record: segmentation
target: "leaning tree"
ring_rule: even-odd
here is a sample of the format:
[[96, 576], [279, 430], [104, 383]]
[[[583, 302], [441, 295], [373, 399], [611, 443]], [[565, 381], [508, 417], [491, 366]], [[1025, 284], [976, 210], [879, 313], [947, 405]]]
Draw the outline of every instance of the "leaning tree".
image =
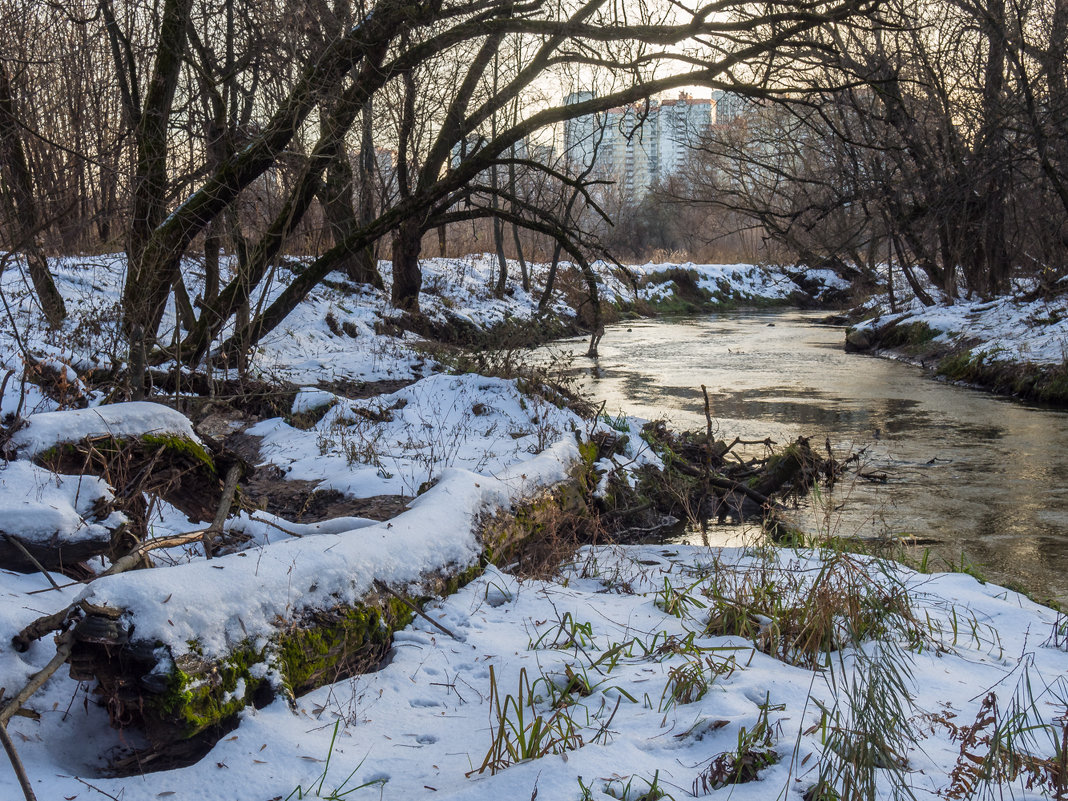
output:
[[[696, 84], [754, 94], [775, 89], [777, 70], [827, 52], [825, 29], [843, 28], [873, 12], [879, 0], [789, 0], [760, 4], [732, 0], [633, 7], [604, 0], [561, 3], [544, 0], [394, 0], [294, 3], [290, 0], [162, 0], [154, 13], [127, 0], [80, 0], [36, 9], [73, 49], [93, 45], [95, 89], [123, 110], [107, 122], [122, 127], [107, 158], [27, 119], [24, 135], [64, 152], [85, 148], [98, 175], [117, 185], [107, 219], [120, 213], [128, 265], [123, 296], [123, 327], [130, 341], [131, 384], [137, 393], [146, 363], [171, 358], [197, 364], [225, 334], [231, 351], [238, 354], [279, 323], [328, 272], [340, 268], [355, 280], [377, 281], [369, 248], [388, 240], [394, 260], [393, 301], [400, 309], [419, 309], [421, 237], [433, 227], [485, 214], [552, 238], [579, 265], [594, 289], [586, 242], [561, 206], [556, 211], [516, 188], [512, 174], [537, 173], [581, 192], [582, 176], [532, 157], [522, 146], [536, 132], [675, 88]], [[529, 102], [548, 76], [567, 70], [583, 79], [612, 75], [612, 90], [577, 104]], [[282, 252], [306, 255], [309, 264], [271, 303], [256, 311]], [[399, 153], [391, 192], [371, 191], [375, 144]], [[17, 74], [20, 97], [47, 96], [46, 70], [30, 63]], [[189, 255], [203, 245], [208, 279], [199, 297], [190, 297]], [[306, 228], [320, 218], [330, 234], [308, 252]], [[161, 342], [161, 324], [170, 301], [178, 310], [179, 325]], [[224, 283], [217, 257], [224, 248], [230, 255], [231, 277]], [[480, 146], [461, 161], [452, 158], [458, 144], [474, 141]]]

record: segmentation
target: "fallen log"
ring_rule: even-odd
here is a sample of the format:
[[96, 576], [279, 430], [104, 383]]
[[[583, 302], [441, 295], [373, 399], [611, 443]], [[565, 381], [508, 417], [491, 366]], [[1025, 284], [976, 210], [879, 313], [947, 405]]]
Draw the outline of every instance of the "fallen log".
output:
[[105, 482], [93, 477], [58, 474], [27, 462], [17, 461], [4, 465], [2, 476], [7, 491], [0, 498], [0, 567], [21, 572], [48, 571], [69, 572], [82, 562], [109, 551], [113, 538], [127, 525], [127, 518], [116, 511], [115, 499]]
[[757, 478], [749, 482], [748, 486], [761, 495], [768, 496], [781, 490], [789, 484], [801, 483], [806, 489], [820, 464], [820, 458], [812, 451], [807, 438], [799, 436], [796, 441], [779, 453], [769, 458], [761, 475]]
[[179, 509], [192, 520], [212, 521], [224, 492], [223, 476], [229, 464], [220, 464], [194, 432], [187, 418], [166, 406], [147, 402], [132, 402], [81, 410], [30, 415], [27, 425], [11, 435], [8, 445], [18, 458], [60, 474], [100, 477], [115, 489], [115, 506], [129, 518], [122, 538], [111, 542], [113, 553], [122, 553], [144, 538], [147, 528], [145, 495], [157, 496]]
[[66, 540], [59, 533], [47, 539], [28, 540], [3, 531], [0, 540], [0, 568], [27, 573], [43, 569], [63, 573], [90, 559], [108, 553], [111, 547], [111, 532], [104, 531], [95, 537]]
[[[564, 466], [577, 462], [575, 443], [563, 443], [501, 479], [450, 470], [405, 513], [387, 522], [342, 533], [292, 539], [265, 548], [257, 555], [229, 554], [204, 562], [98, 578], [84, 596], [94, 607], [72, 629], [71, 678], [97, 682], [96, 693], [117, 728], [141, 728], [155, 754], [174, 753], [193, 740], [213, 743], [232, 726], [243, 707], [263, 704], [280, 695], [291, 698], [318, 687], [376, 667], [390, 647], [393, 632], [409, 624], [429, 599], [449, 594], [478, 575], [487, 563], [510, 563], [524, 542], [566, 514], [582, 514], [585, 507], [573, 487], [586, 484], [569, 478]], [[503, 510], [490, 518], [483, 514], [487, 505]]]

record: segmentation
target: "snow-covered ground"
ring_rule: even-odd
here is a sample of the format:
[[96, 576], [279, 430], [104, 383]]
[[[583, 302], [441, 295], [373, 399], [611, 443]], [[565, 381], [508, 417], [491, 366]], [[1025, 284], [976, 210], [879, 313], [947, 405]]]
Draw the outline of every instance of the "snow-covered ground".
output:
[[[1068, 293], [1060, 293], [1054, 297], [1023, 301], [1016, 296], [1001, 296], [987, 302], [977, 299], [958, 299], [950, 306], [938, 289], [928, 288], [939, 302], [929, 308], [910, 296], [907, 286], [898, 286], [899, 297], [912, 298], [891, 311], [885, 294], [873, 299], [866, 308], [871, 317], [854, 327], [858, 330], [869, 330], [891, 324], [905, 324], [922, 323], [935, 332], [935, 343], [966, 349], [984, 362], [1028, 362], [1042, 366], [1055, 366], [1068, 364]], [[1026, 295], [1030, 285], [1018, 287], [1018, 295]]]
[[[679, 264], [650, 263], [629, 268], [641, 285], [637, 295], [640, 299], [654, 303], [670, 301], [675, 291], [671, 275], [680, 271], [692, 273], [698, 288], [708, 293], [713, 299], [736, 304], [752, 303], [757, 304], [786, 303], [792, 295], [804, 294], [801, 287], [783, 271], [775, 268], [743, 264], [697, 264], [690, 262]], [[849, 286], [830, 270], [812, 270], [806, 274], [818, 289], [817, 294], [828, 289], [844, 289]], [[633, 289], [629, 294], [626, 288], [615, 283], [610, 283], [613, 299], [622, 300], [633, 297]]]
[[[91, 369], [105, 370], [123, 362], [125, 354], [118, 323], [125, 262], [121, 255], [60, 259], [53, 266], [56, 283], [72, 312], [60, 333], [45, 329], [27, 278], [14, 266], [0, 275], [0, 284], [12, 315], [0, 329], [0, 381], [10, 372], [0, 399], [0, 415], [15, 411], [21, 402], [22, 414], [52, 410], [55, 406], [32, 382], [23, 384], [23, 348], [31, 353], [42, 369], [52, 368], [69, 382], [71, 397], [82, 391], [77, 375]], [[253, 376], [315, 386], [338, 379], [365, 382], [421, 377], [432, 369], [433, 361], [414, 348], [415, 334], [375, 335], [394, 314], [388, 302], [389, 263], [382, 262], [387, 292], [346, 285], [341, 274], [330, 275], [331, 281], [316, 288], [288, 318], [260, 341], [251, 368]], [[525, 292], [514, 279], [505, 298], [495, 298], [492, 289], [497, 262], [489, 255], [456, 259], [428, 259], [423, 262], [422, 312], [432, 321], [463, 320], [485, 331], [505, 321], [528, 321], [538, 313], [538, 292]], [[729, 296], [736, 301], [781, 302], [799, 287], [783, 272], [750, 265], [649, 264], [628, 268], [641, 287], [636, 298], [633, 284], [604, 265], [599, 266], [602, 296], [609, 304], [662, 299], [671, 291], [670, 281], [646, 280], [673, 268], [695, 271], [699, 287]], [[280, 293], [291, 274], [283, 266], [252, 307], [265, 306]], [[558, 294], [550, 310], [564, 319], [576, 314]], [[531, 264], [534, 288], [539, 287], [548, 265]], [[196, 264], [191, 264], [187, 280], [190, 292], [195, 294], [199, 284]], [[174, 314], [170, 313], [164, 319], [162, 339], [168, 342]], [[836, 287], [834, 275], [823, 271], [822, 285]], [[517, 279], [518, 265], [510, 265], [511, 275]], [[103, 401], [103, 393], [97, 392], [91, 403]]]
[[[26, 704], [38, 718], [14, 717], [8, 726], [39, 798], [204, 799], [263, 801], [291, 798], [365, 798], [566, 799], [799, 798], [824, 775], [837, 787], [873, 782], [878, 796], [958, 797], [984, 793], [977, 774], [987, 764], [998, 788], [1022, 798], [1048, 798], [1063, 762], [1068, 709], [1068, 620], [1014, 593], [959, 574], [931, 576], [863, 557], [784, 550], [636, 546], [586, 548], [551, 581], [522, 581], [493, 567], [458, 593], [427, 608], [449, 635], [420, 619], [395, 637], [392, 660], [378, 672], [330, 684], [296, 700], [242, 712], [239, 725], [192, 767], [125, 778], [106, 778], [107, 760], [139, 745], [136, 734], [113, 732], [91, 689], [59, 672]], [[47, 636], [21, 654], [7, 643], [21, 627], [84, 596], [95, 604], [134, 606], [137, 636], [211, 657], [239, 640], [266, 638], [280, 614], [359, 596], [375, 578], [395, 585], [416, 584], [437, 566], [472, 564], [479, 552], [472, 530], [479, 516], [562, 478], [595, 425], [514, 380], [439, 373], [411, 336], [374, 333], [388, 311], [383, 293], [351, 294], [325, 285], [260, 345], [252, 372], [301, 385], [289, 418], [263, 419], [245, 433], [260, 437], [262, 459], [287, 474], [354, 497], [422, 493], [403, 514], [383, 523], [349, 517], [314, 525], [244, 512], [228, 525], [251, 536], [243, 550], [206, 562], [192, 549], [160, 559], [162, 566], [53, 590], [44, 575], [0, 571], [0, 684], [9, 698], [56, 654]], [[121, 352], [116, 319], [122, 263], [116, 256], [58, 264], [57, 283], [75, 314], [58, 336], [44, 331], [17, 269], [0, 276], [13, 323], [0, 328], [2, 413], [38, 414], [9, 442], [12, 463], [0, 467], [0, 530], [19, 535], [41, 530], [42, 520], [66, 531], [113, 522], [90, 519], [89, 508], [111, 491], [96, 479], [57, 476], [30, 465], [28, 455], [74, 435], [152, 431], [189, 435], [188, 420], [150, 403], [100, 406], [105, 394], [79, 387], [77, 373], [111, 364]], [[427, 261], [423, 310], [433, 318], [455, 313], [481, 326], [534, 315], [538, 298], [519, 289], [502, 301], [488, 291], [493, 262], [483, 258]], [[793, 289], [759, 268], [695, 266], [700, 284], [779, 299]], [[48, 362], [90, 409], [54, 413], [58, 403], [22, 378], [24, 348]], [[352, 400], [330, 382], [412, 382], [375, 398]], [[153, 535], [200, 528], [163, 504]], [[651, 460], [638, 440], [602, 469], [621, 469]], [[0, 765], [0, 799], [20, 797], [13, 772]], [[627, 282], [610, 276], [606, 296], [633, 299]], [[757, 780], [727, 787], [723, 783], [751, 771]]]
[[[122, 744], [80, 684], [58, 677], [32, 700], [41, 720], [14, 719], [10, 728], [40, 798], [197, 799], [231, 801], [285, 798], [503, 799], [631, 799], [646, 798], [651, 785], [675, 800], [706, 795], [745, 799], [800, 798], [822, 776], [874, 782], [878, 797], [968, 797], [967, 792], [1006, 792], [1019, 799], [1051, 798], [1053, 776], [1068, 703], [1065, 619], [1017, 595], [961, 574], [925, 575], [855, 557], [758, 550], [638, 546], [585, 549], [553, 582], [521, 581], [494, 569], [428, 611], [452, 636], [420, 620], [396, 636], [392, 661], [381, 670], [315, 690], [290, 709], [281, 699], [263, 710], [243, 712], [239, 727], [192, 767], [122, 779], [100, 778], [102, 758]], [[830, 624], [846, 644], [856, 634], [845, 608], [851, 597], [870, 612], [871, 632], [858, 648], [845, 645], [814, 669], [769, 632], [764, 639], [717, 633], [738, 602], [749, 601], [756, 631], [769, 608], [747, 594], [760, 589], [786, 607], [830, 590], [840, 605]], [[47, 606], [40, 596], [27, 596], [41, 579], [5, 576], [5, 623], [18, 605]], [[4, 653], [4, 675], [15, 683], [48, 657], [48, 646], [40, 643], [25, 656]], [[745, 759], [762, 766], [755, 781], [714, 790]], [[1003, 780], [984, 790], [975, 779], [986, 757]], [[1, 777], [4, 798], [18, 797], [12, 776]]]

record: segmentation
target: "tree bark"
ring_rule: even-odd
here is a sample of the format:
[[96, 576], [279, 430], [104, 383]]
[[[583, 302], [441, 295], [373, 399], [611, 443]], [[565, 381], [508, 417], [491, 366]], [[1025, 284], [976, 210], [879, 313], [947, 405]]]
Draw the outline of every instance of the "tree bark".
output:
[[123, 294], [124, 322], [127, 333], [138, 324], [149, 338], [155, 335], [181, 256], [180, 250], [160, 254], [150, 248], [154, 233], [164, 220], [170, 187], [168, 179], [168, 129], [180, 72], [187, 49], [192, 0], [165, 0], [155, 60], [135, 135], [137, 153], [132, 195], [131, 220], [127, 243], [128, 272]]
[[[361, 113], [361, 144], [358, 162], [358, 187], [359, 191], [358, 210], [359, 227], [366, 227], [375, 220], [376, 212], [374, 179], [375, 179], [376, 160], [373, 136], [373, 98], [368, 96]], [[358, 265], [359, 276], [354, 279], [380, 289], [384, 288], [384, 281], [378, 270], [373, 243], [357, 248], [355, 257]]]
[[22, 250], [26, 257], [31, 281], [48, 324], [54, 328], [60, 327], [66, 316], [65, 304], [55, 284], [39, 242], [40, 229], [42, 224], [34, 197], [33, 183], [22, 142], [16, 109], [8, 75], [6, 62], [0, 59], [0, 163], [3, 167], [3, 183], [8, 185], [6, 195], [11, 229], [14, 233], [13, 249]]
[[422, 229], [417, 220], [409, 217], [399, 225], [392, 240], [393, 279], [391, 300], [393, 306], [401, 310], [414, 313], [419, 313], [419, 294], [421, 289], [422, 277], [418, 262], [421, 249]]
[[[516, 255], [520, 268], [522, 289], [526, 292], [530, 291], [529, 271], [524, 256], [518, 225], [513, 222], [511, 227]], [[517, 179], [515, 162], [516, 154], [516, 148], [514, 143], [511, 149], [511, 159], [509, 163], [509, 195], [512, 199], [512, 215], [518, 215], [517, 190]], [[514, 121], [518, 121], [517, 113]]]

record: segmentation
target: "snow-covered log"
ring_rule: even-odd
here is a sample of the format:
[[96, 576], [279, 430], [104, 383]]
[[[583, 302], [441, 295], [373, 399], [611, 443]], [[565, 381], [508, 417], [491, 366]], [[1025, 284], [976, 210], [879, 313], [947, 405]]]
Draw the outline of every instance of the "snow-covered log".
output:
[[144, 493], [160, 496], [194, 520], [211, 521], [216, 512], [224, 486], [213, 456], [193, 430], [191, 422], [182, 414], [164, 405], [150, 402], [128, 402], [77, 410], [34, 414], [9, 438], [6, 456], [29, 461], [59, 473], [99, 476], [114, 488], [118, 497], [117, 507], [127, 513], [133, 540], [144, 537], [144, 520], [139, 520]]
[[98, 681], [98, 690], [116, 725], [142, 727], [157, 752], [204, 733], [216, 739], [244, 708], [282, 694], [295, 695], [376, 665], [390, 645], [392, 633], [412, 620], [415, 608], [431, 597], [447, 594], [477, 575], [487, 562], [508, 561], [521, 540], [541, 528], [543, 515], [558, 516], [564, 507], [574, 514], [576, 493], [562, 493], [579, 461], [577, 445], [569, 439], [493, 478], [453, 468], [394, 520], [352, 530], [286, 540], [254, 552], [243, 552], [204, 562], [105, 577], [94, 581], [80, 599], [115, 611], [115, 615], [87, 616], [75, 629], [77, 641], [71, 659], [71, 677]]
[[24, 461], [0, 463], [0, 553], [0, 568], [28, 572], [44, 567], [50, 570], [62, 570], [109, 551], [114, 534], [126, 524], [126, 517], [114, 508], [114, 497], [105, 481], [92, 476], [61, 475]]

